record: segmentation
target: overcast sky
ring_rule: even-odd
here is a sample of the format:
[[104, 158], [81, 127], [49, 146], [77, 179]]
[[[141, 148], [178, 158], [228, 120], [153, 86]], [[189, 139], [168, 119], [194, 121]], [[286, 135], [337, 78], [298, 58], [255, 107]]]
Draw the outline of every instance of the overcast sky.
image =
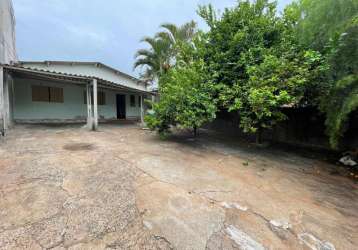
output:
[[[168, 22], [179, 24], [195, 19], [203, 29], [204, 24], [196, 14], [197, 5], [212, 3], [218, 10], [235, 5], [236, 0], [13, 0], [16, 18], [17, 40], [17, 49], [20, 60], [58, 60], [81, 61], [98, 61], [133, 75], [137, 75], [137, 72], [133, 72], [133, 64], [135, 51], [144, 46], [139, 41], [143, 36], [152, 35], [158, 31], [158, 27], [161, 23]], [[280, 10], [292, 0], [278, 0]]]

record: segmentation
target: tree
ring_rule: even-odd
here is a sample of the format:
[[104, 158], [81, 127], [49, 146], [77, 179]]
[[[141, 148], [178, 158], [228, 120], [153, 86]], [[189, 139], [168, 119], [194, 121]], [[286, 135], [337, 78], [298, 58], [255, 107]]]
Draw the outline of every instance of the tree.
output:
[[165, 23], [160, 26], [160, 27], [164, 29], [164, 31], [158, 33], [157, 35], [163, 37], [167, 37], [171, 42], [174, 46], [177, 42], [188, 42], [192, 39], [196, 32], [196, 22], [192, 21], [179, 26], [177, 26], [173, 24], [169, 23]]
[[322, 1], [312, 0], [297, 0], [286, 8], [295, 14], [298, 21], [296, 27], [297, 37], [301, 43], [308, 47], [323, 52], [327, 46], [327, 42], [338, 34], [342, 34], [346, 28], [347, 24], [358, 15], [358, 1], [354, 0], [326, 0]]
[[147, 37], [141, 40], [149, 45], [149, 49], [142, 49], [138, 50], [135, 56], [136, 60], [134, 66], [134, 68], [140, 67], [144, 68], [144, 73], [142, 74], [142, 78], [151, 82], [158, 81], [161, 75], [167, 72], [175, 63], [176, 53], [177, 55], [176, 46], [177, 42], [189, 42], [194, 35], [196, 31], [196, 23], [192, 21], [184, 24], [181, 26], [177, 26], [169, 23], [163, 24], [160, 27], [164, 29], [163, 31], [157, 33], [154, 37], [155, 38]]
[[327, 128], [327, 132], [330, 138], [330, 143], [333, 148], [338, 148], [340, 139], [344, 134], [348, 128], [348, 123], [349, 114], [358, 108], [358, 78], [357, 74], [353, 75], [350, 75], [336, 82], [332, 88], [330, 88], [329, 93], [325, 96], [321, 104], [321, 107], [326, 113], [327, 118], [325, 123]]
[[327, 134], [329, 135], [330, 143], [333, 148], [338, 148], [340, 140], [348, 128], [349, 120], [349, 115], [358, 108], [358, 50], [357, 46], [358, 34], [358, 16], [348, 23], [341, 34], [336, 34], [335, 37], [328, 42], [328, 48], [326, 55], [326, 59], [330, 67], [326, 75], [326, 84], [322, 88], [322, 93], [320, 97], [320, 108], [326, 115], [326, 122]]
[[325, 123], [332, 148], [338, 148], [340, 139], [344, 134], [348, 127], [348, 122], [349, 114], [358, 108], [358, 93], [358, 48], [357, 44], [358, 36], [358, 2], [353, 0], [328, 0], [324, 1], [304, 0], [299, 0], [286, 9], [298, 17], [298, 21], [296, 27], [296, 34], [302, 46], [320, 51], [325, 57], [328, 69], [323, 76], [323, 80], [320, 85], [320, 91], [318, 97], [320, 110], [325, 113], [327, 118]]
[[[297, 108], [304, 98], [307, 89], [311, 84], [312, 75], [318, 73], [313, 70], [314, 64], [320, 63], [321, 59], [320, 54], [312, 51], [307, 51], [302, 54], [298, 53], [286, 54], [278, 56], [273, 54], [265, 55], [263, 61], [259, 64], [248, 68], [249, 79], [244, 88], [247, 90], [242, 92], [246, 94], [235, 100], [229, 110], [239, 110], [241, 118], [241, 126], [245, 132], [257, 132], [257, 142], [261, 144], [261, 139], [262, 129], [271, 128], [279, 122], [287, 118], [281, 108], [286, 107]], [[238, 88], [242, 89], [243, 85]]]
[[134, 64], [134, 68], [143, 67], [144, 71], [141, 76], [142, 79], [152, 82], [159, 79], [160, 75], [164, 72], [169, 68], [170, 58], [170, 54], [171, 46], [170, 41], [156, 37], [154, 38], [146, 37], [141, 40], [149, 45], [149, 49], [142, 49], [138, 50], [135, 56], [136, 60]]
[[237, 111], [240, 116], [240, 125], [244, 132], [255, 133], [260, 144], [262, 130], [270, 128], [287, 117], [281, 109], [285, 106], [298, 106], [305, 100], [305, 96], [310, 89], [314, 78], [318, 76], [320, 71], [324, 69], [321, 65], [322, 61], [321, 55], [317, 52], [309, 50], [304, 50], [296, 43], [293, 27], [295, 23], [295, 16], [290, 14], [281, 17], [276, 14], [276, 5], [265, 0], [257, 0], [256, 2], [244, 1], [239, 1], [238, 5], [232, 9], [226, 9], [221, 18], [217, 20], [211, 7], [201, 7], [198, 12], [207, 22], [211, 29], [208, 34], [209, 40], [206, 45], [204, 58], [208, 63], [209, 71], [216, 88], [221, 107], [230, 111]]
[[212, 95], [212, 85], [206, 81], [206, 69], [204, 61], [198, 57], [200, 49], [198, 47], [201, 43], [200, 39], [196, 39], [194, 44], [182, 43], [177, 44], [177, 48], [179, 52], [176, 65], [170, 69], [167, 73], [160, 78], [159, 90], [161, 98], [159, 102], [153, 104], [153, 111], [146, 116], [145, 120], [148, 126], [153, 130], [157, 130], [161, 133], [167, 132], [171, 126], [178, 126], [182, 128], [188, 128], [193, 129], [195, 136], [197, 133], [197, 129], [201, 127], [204, 123], [211, 121], [215, 118], [216, 110], [216, 104]]

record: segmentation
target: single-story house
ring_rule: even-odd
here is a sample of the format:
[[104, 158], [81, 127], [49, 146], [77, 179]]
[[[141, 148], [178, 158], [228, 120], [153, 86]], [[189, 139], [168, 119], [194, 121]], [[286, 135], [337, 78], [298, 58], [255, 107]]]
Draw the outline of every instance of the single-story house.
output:
[[0, 127], [3, 133], [14, 123], [64, 123], [85, 122], [90, 129], [96, 130], [99, 122], [113, 120], [128, 119], [143, 120], [144, 105], [143, 98], [149, 98], [152, 94], [148, 89], [147, 84], [127, 74], [98, 62], [47, 61], [42, 62], [19, 62], [13, 65], [5, 64], [0, 65], [0, 89], [3, 100], [0, 106], [3, 119]]

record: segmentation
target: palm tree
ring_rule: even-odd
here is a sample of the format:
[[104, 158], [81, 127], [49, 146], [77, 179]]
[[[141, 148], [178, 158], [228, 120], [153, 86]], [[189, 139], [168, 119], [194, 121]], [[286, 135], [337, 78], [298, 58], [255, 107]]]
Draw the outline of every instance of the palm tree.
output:
[[175, 62], [175, 57], [177, 53], [175, 46], [179, 41], [185, 42], [189, 42], [194, 35], [196, 31], [196, 23], [192, 21], [183, 25], [178, 27], [173, 24], [167, 23], [160, 26], [164, 30], [156, 34], [155, 37], [146, 37], [141, 40], [149, 45], [149, 49], [142, 49], [138, 50], [135, 56], [136, 60], [134, 64], [134, 68], [142, 67], [144, 70], [141, 76], [144, 80], [148, 81], [153, 82], [159, 79], [160, 75], [166, 72]]
[[196, 32], [196, 23], [193, 21], [186, 23], [179, 27], [173, 24], [169, 23], [165, 23], [160, 26], [160, 27], [164, 29], [164, 31], [158, 33], [157, 36], [158, 36], [169, 39], [170, 40], [172, 44], [176, 44], [179, 41], [185, 42], [189, 42], [192, 38]]
[[147, 49], [142, 49], [138, 50], [135, 56], [136, 60], [134, 64], [134, 68], [143, 67], [145, 71], [141, 74], [141, 78], [146, 81], [152, 82], [158, 79], [161, 74], [167, 69], [169, 64], [170, 58], [169, 53], [170, 55], [171, 44], [169, 40], [158, 38], [160, 37], [145, 37], [140, 41], [147, 43], [150, 47]]

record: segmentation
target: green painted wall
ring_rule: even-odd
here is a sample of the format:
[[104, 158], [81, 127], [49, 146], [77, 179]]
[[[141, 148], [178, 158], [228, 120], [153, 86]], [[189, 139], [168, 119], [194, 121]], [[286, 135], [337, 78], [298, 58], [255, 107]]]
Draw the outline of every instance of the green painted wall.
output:
[[[44, 81], [29, 79], [15, 78], [14, 91], [15, 95], [14, 102], [14, 119], [18, 121], [43, 120], [85, 120], [87, 116], [87, 106], [84, 102], [84, 95], [85, 87], [78, 85]], [[140, 108], [137, 101], [138, 99], [138, 95], [136, 95], [136, 107], [130, 107], [130, 100], [129, 93], [122, 93], [104, 89], [100, 91], [104, 91], [106, 96], [106, 105], [98, 106], [99, 117], [102, 119], [116, 119], [117, 114], [116, 105], [116, 94], [126, 94], [126, 108], [127, 118], [136, 118], [140, 117]], [[32, 85], [38, 85], [59, 87], [63, 88], [64, 94], [64, 103], [32, 102]]]

